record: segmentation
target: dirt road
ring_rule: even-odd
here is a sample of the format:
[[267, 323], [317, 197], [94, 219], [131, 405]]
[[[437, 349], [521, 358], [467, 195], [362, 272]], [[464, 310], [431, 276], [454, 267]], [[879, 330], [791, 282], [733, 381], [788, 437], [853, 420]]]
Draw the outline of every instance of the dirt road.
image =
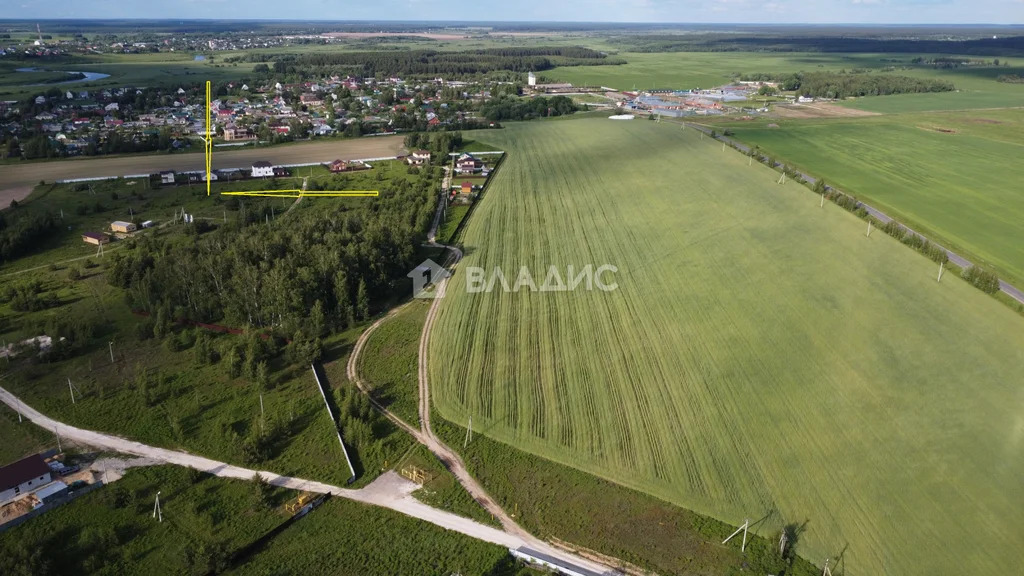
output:
[[[358, 373], [358, 362], [366, 343], [379, 326], [390, 317], [399, 312], [404, 306], [394, 309], [386, 316], [376, 321], [360, 335], [350, 355], [346, 370], [348, 379], [370, 398], [371, 403], [397, 425], [410, 434], [419, 442], [423, 444], [445, 464], [472, 497], [486, 510], [500, 521], [505, 531], [524, 539], [535, 540], [531, 535], [518, 526], [469, 473], [459, 455], [452, 450], [435, 436], [429, 426], [429, 391], [425, 374], [425, 341], [435, 313], [436, 305], [432, 305], [420, 340], [419, 357], [419, 389], [420, 393], [419, 404], [420, 428], [418, 429], [397, 417], [373, 399], [371, 392]], [[446, 283], [442, 282], [437, 288], [439, 299], [443, 294]], [[461, 253], [458, 249], [450, 247], [456, 255], [455, 261], [461, 258]]]
[[[49, 182], [68, 179], [148, 174], [168, 170], [182, 171], [205, 170], [204, 154], [191, 153], [187, 154], [79, 158], [46, 162], [0, 165], [0, 206], [6, 207], [11, 200], [22, 200], [41, 179]], [[249, 167], [254, 161], [266, 160], [276, 164], [293, 164], [397, 156], [403, 151], [403, 136], [396, 135], [342, 140], [320, 140], [273, 147], [249, 147], [233, 150], [215, 149], [212, 160], [214, 169]]]
[[[419, 410], [421, 429], [420, 439], [452, 472], [467, 491], [489, 512], [501, 522], [503, 528], [506, 532], [534, 542], [530, 547], [536, 549], [545, 545], [520, 527], [490, 496], [486, 491], [469, 473], [460, 456], [435, 436], [430, 425], [430, 400], [427, 367], [430, 334], [440, 303], [444, 296], [450, 277], [445, 277], [435, 286], [436, 294], [428, 312], [421, 334], [418, 356]], [[451, 269], [460, 261], [463, 255], [462, 251], [453, 246], [446, 246], [454, 254], [445, 267]], [[434, 247], [442, 247], [438, 244], [430, 244]]]
[[[537, 541], [531, 537], [525, 538], [429, 506], [410, 496], [419, 486], [390, 471], [384, 474], [368, 486], [358, 490], [351, 490], [315, 481], [283, 476], [267, 471], [258, 471], [272, 485], [298, 490], [324, 494], [328, 493], [367, 504], [380, 506], [474, 538], [512, 549], [531, 547], [571, 564], [604, 574], [609, 569], [597, 563], [542, 543], [539, 549], [536, 545]], [[26, 404], [4, 388], [0, 388], [0, 401], [22, 414], [24, 418], [49, 431], [54, 431], [61, 437], [100, 449], [139, 456], [148, 459], [147, 463], [165, 463], [194, 468], [221, 477], [249, 480], [258, 472], [180, 451], [155, 447], [115, 436], [65, 425], [42, 414]]]
[[[394, 309], [386, 316], [376, 321], [361, 334], [354, 346], [346, 368], [347, 377], [367, 396], [375, 407], [431, 451], [456, 477], [459, 482], [474, 499], [500, 522], [504, 532], [526, 543], [528, 548], [552, 556], [570, 564], [603, 574], [619, 574], [601, 564], [565, 551], [535, 537], [520, 527], [469, 473], [463, 461], [459, 455], [435, 436], [430, 426], [429, 382], [427, 376], [427, 355], [430, 331], [438, 310], [438, 306], [446, 291], [448, 278], [444, 278], [435, 288], [437, 296], [432, 303], [421, 334], [418, 357], [419, 406], [420, 428], [415, 428], [390, 412], [373, 398], [368, 387], [358, 374], [358, 361], [367, 341], [383, 322], [403, 309], [404, 305]], [[450, 269], [461, 260], [463, 253], [455, 246], [445, 246], [431, 242], [427, 246], [448, 248], [453, 253], [445, 266]], [[433, 237], [434, 229], [429, 236]]]

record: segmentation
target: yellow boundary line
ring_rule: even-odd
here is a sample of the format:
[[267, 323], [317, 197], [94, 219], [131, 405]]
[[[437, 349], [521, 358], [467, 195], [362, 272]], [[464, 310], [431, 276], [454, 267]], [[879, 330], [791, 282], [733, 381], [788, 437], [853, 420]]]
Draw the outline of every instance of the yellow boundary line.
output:
[[[271, 197], [284, 197], [295, 198], [307, 196], [312, 197], [379, 197], [379, 191], [313, 191], [309, 192], [298, 189], [287, 189], [285, 190], [243, 191], [221, 192], [221, 195], [238, 196]], [[207, 196], [211, 196], [213, 137], [211, 119], [211, 81], [207, 80], [206, 85], [206, 131], [204, 140]]]

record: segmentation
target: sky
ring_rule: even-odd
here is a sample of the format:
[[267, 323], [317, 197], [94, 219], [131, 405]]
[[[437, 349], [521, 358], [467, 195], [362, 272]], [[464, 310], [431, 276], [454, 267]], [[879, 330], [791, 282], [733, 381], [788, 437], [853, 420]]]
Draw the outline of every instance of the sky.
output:
[[0, 19], [41, 18], [176, 18], [342, 20], [395, 20], [603, 22], [730, 23], [837, 23], [904, 24], [963, 23], [1024, 24], [1024, 0], [513, 0], [482, 2], [454, 0], [159, 0], [150, 3], [133, 0], [0, 0]]

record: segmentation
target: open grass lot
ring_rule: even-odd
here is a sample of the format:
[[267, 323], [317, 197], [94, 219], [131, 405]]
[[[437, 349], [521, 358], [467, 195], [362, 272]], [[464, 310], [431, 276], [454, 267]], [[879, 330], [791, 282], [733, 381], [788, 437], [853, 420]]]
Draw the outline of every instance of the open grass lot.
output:
[[419, 427], [417, 361], [420, 336], [430, 302], [429, 300], [415, 299], [386, 321], [371, 335], [360, 358], [359, 374], [371, 388], [374, 397], [397, 416], [414, 427]]
[[[777, 174], [675, 125], [588, 119], [513, 125], [492, 139], [510, 155], [464, 232], [467, 253], [440, 308], [430, 349], [432, 392], [441, 416], [458, 423], [472, 415], [477, 432], [734, 524], [772, 514], [761, 527], [762, 534], [789, 522], [806, 523], [800, 553], [819, 562], [842, 552], [849, 574], [939, 573], [953, 565], [970, 574], [1003, 574], [1024, 560], [1018, 480], [1023, 472], [1019, 374], [1024, 373], [1024, 320], [954, 276], [936, 284], [934, 263], [882, 234], [866, 238], [861, 220], [834, 206], [822, 207], [803, 187], [775, 185]], [[504, 268], [511, 287], [522, 266], [527, 266], [540, 286], [550, 267], [616, 265], [617, 291], [467, 293], [467, 267]]]
[[447, 208], [444, 221], [438, 234], [437, 240], [442, 243], [449, 243], [453, 242], [460, 225], [469, 213], [471, 205], [453, 205]]
[[428, 524], [385, 509], [369, 506], [339, 498], [334, 498], [277, 536], [263, 549], [247, 562], [235, 568], [231, 573], [250, 575], [320, 575], [351, 574], [388, 576], [395, 575], [444, 575], [451, 574], [510, 575], [519, 574], [506, 549]]
[[[266, 501], [260, 498], [254, 484], [244, 481], [222, 479], [176, 467], [163, 466], [131, 470], [120, 480], [0, 534], [0, 572], [13, 576], [47, 574], [202, 574], [223, 569], [234, 552], [258, 538], [282, 522], [287, 516], [280, 507], [295, 493], [282, 489], [270, 489]], [[156, 491], [160, 492], [163, 522], [157, 522], [151, 515]]]
[[12, 463], [26, 456], [56, 447], [56, 438], [53, 434], [43, 430], [28, 421], [19, 422], [17, 413], [5, 405], [0, 408], [0, 436], [3, 440], [0, 444], [0, 466]]
[[784, 559], [778, 553], [778, 531], [765, 530], [765, 537], [751, 535], [744, 553], [733, 540], [723, 546], [722, 542], [736, 527], [669, 504], [660, 499], [535, 455], [508, 447], [500, 442], [479, 434], [464, 448], [465, 429], [436, 417], [432, 422], [433, 428], [442, 439], [461, 454], [470, 471], [502, 506], [513, 514], [520, 525], [539, 537], [553, 541], [562, 541], [622, 560], [659, 574], [681, 574], [689, 576], [715, 576], [748, 572], [754, 574], [786, 574], [790, 576], [816, 576], [822, 572], [798, 554], [806, 554], [801, 527], [796, 522], [788, 527], [789, 545]]
[[936, 239], [998, 270], [1000, 275], [1018, 286], [1024, 282], [1024, 195], [1014, 181], [1024, 149], [1024, 109], [1014, 110], [890, 115], [852, 119], [774, 121], [778, 128], [768, 128], [764, 122], [728, 124], [739, 139], [758, 145], [767, 152], [865, 200]]
[[[628, 62], [623, 65], [560, 67], [541, 73], [546, 77], [581, 85], [600, 85], [622, 90], [643, 89], [679, 89], [710, 88], [728, 83], [734, 76], [744, 73], [778, 73], [850, 70], [856, 68], [879, 71], [890, 66], [908, 66], [916, 54], [858, 54], [707, 52], [639, 53], [623, 52], [615, 56]], [[917, 111], [1012, 107], [1024, 107], [1024, 85], [998, 83], [995, 79], [1000, 74], [1020, 74], [1024, 68], [1024, 59], [1009, 59], [1009, 66], [991, 67], [973, 67], [948, 70], [938, 70], [926, 66], [893, 70], [891, 74], [925, 78], [938, 78], [952, 82], [959, 91], [951, 93], [918, 94], [865, 98], [849, 101], [846, 105], [865, 110], [883, 113]]]

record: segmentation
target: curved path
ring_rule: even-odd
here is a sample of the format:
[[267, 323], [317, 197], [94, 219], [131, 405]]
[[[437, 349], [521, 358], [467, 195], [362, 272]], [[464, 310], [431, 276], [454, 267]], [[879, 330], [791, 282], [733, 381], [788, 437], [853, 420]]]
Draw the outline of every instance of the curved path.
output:
[[[408, 304], [397, 307], [367, 328], [360, 336], [354, 346], [346, 367], [347, 376], [370, 400], [374, 407], [428, 448], [451, 471], [462, 486], [480, 505], [500, 522], [504, 533], [526, 543], [527, 548], [558, 559], [572, 567], [579, 567], [591, 572], [606, 574], [620, 574], [607, 566], [565, 551], [535, 537], [519, 526], [470, 474], [459, 454], [442, 442], [433, 432], [430, 426], [429, 382], [427, 375], [427, 355], [430, 333], [441, 300], [445, 293], [449, 276], [439, 282], [421, 334], [418, 357], [419, 409], [420, 427], [416, 428], [393, 414], [373, 398], [368, 386], [358, 375], [358, 361], [369, 338], [384, 322], [404, 308]], [[452, 254], [445, 264], [446, 268], [454, 267], [464, 255], [457, 247], [438, 244], [431, 241], [424, 246], [449, 249]], [[428, 237], [433, 238], [433, 229]]]
[[[350, 355], [346, 368], [347, 378], [369, 397], [372, 404], [393, 422], [423, 444], [445, 464], [472, 497], [501, 523], [505, 531], [526, 539], [536, 540], [517, 525], [511, 517], [492, 499], [478, 482], [469, 474], [461, 457], [436, 437], [430, 427], [429, 392], [426, 375], [426, 350], [429, 338], [429, 333], [439, 303], [445, 291], [448, 278], [440, 282], [436, 288], [437, 296], [432, 303], [420, 338], [418, 358], [419, 404], [420, 427], [416, 428], [393, 414], [373, 398], [370, 389], [358, 375], [358, 361], [369, 338], [381, 324], [404, 308], [407, 304], [395, 308], [387, 315], [379, 319], [364, 331], [357, 340]], [[449, 262], [452, 266], [461, 259], [462, 253], [458, 248], [447, 246], [454, 254]], [[430, 243], [430, 247], [445, 247], [438, 244]]]
[[474, 538], [512, 549], [527, 547], [535, 549], [572, 565], [582, 567], [592, 572], [603, 573], [608, 571], [607, 567], [539, 542], [527, 534], [525, 538], [518, 534], [500, 530], [457, 515], [430, 507], [410, 495], [420, 486], [404, 479], [391, 470], [364, 488], [353, 490], [315, 481], [279, 475], [272, 472], [243, 468], [181, 451], [155, 447], [112, 435], [73, 427], [49, 418], [26, 404], [6, 389], [0, 387], [0, 401], [17, 411], [26, 419], [47, 430], [54, 430], [59, 436], [93, 447], [148, 458], [156, 462], [194, 468], [220, 477], [249, 480], [258, 473], [272, 485], [303, 491], [334, 495], [371, 505], [380, 506]]

